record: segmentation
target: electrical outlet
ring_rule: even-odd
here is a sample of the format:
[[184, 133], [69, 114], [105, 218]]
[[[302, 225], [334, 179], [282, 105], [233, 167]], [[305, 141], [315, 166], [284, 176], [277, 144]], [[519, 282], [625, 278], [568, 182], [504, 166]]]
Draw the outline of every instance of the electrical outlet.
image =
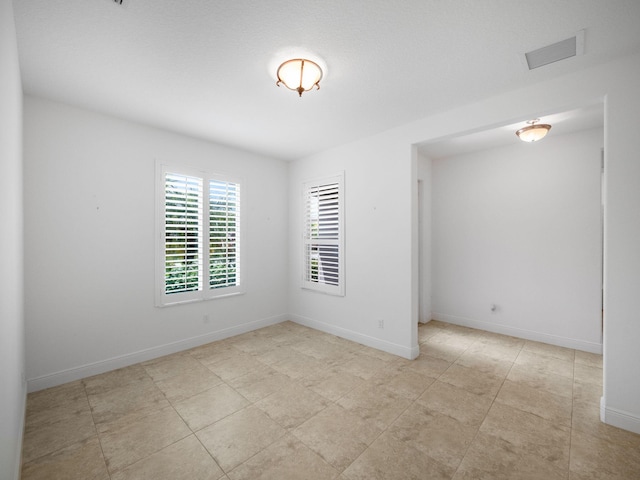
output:
[[384, 329], [384, 320], [380, 319], [379, 321], [378, 319], [378, 328], [383, 329]]

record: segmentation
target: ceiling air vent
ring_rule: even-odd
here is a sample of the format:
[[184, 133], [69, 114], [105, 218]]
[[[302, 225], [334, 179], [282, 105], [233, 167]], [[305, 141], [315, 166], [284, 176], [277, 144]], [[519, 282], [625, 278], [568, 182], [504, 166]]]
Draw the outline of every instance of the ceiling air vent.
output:
[[529, 70], [575, 56], [584, 54], [584, 30], [580, 30], [575, 36], [541, 48], [532, 51], [525, 54], [526, 59]]

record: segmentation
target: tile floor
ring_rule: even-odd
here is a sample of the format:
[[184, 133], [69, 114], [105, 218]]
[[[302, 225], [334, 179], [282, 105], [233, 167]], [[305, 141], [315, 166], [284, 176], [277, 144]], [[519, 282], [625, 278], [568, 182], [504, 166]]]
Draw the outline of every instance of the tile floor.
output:
[[599, 423], [602, 371], [601, 356], [431, 321], [419, 328], [421, 355], [412, 362], [288, 322], [176, 354], [28, 395], [22, 479], [200, 480], [315, 479], [367, 480], [376, 479], [640, 479], [640, 436]]

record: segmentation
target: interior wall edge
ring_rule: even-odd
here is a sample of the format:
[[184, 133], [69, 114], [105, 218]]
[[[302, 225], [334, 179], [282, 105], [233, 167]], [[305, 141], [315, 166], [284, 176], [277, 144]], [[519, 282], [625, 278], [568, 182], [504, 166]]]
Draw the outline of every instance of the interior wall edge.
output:
[[289, 316], [285, 314], [280, 314], [212, 332], [131, 353], [56, 372], [27, 380], [28, 392], [33, 392], [96, 375], [175, 353], [245, 333], [289, 320]]

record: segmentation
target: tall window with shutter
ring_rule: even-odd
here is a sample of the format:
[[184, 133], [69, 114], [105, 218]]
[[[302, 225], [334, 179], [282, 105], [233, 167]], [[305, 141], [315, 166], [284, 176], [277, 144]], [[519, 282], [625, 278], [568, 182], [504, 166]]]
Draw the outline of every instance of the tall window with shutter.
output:
[[157, 232], [158, 239], [157, 254], [157, 273], [156, 304], [162, 306], [200, 300], [233, 294], [242, 293], [241, 256], [240, 234], [241, 230], [241, 207], [240, 181], [216, 175], [159, 165]]
[[344, 175], [342, 174], [305, 183], [303, 188], [304, 204], [303, 287], [335, 295], [344, 295]]

